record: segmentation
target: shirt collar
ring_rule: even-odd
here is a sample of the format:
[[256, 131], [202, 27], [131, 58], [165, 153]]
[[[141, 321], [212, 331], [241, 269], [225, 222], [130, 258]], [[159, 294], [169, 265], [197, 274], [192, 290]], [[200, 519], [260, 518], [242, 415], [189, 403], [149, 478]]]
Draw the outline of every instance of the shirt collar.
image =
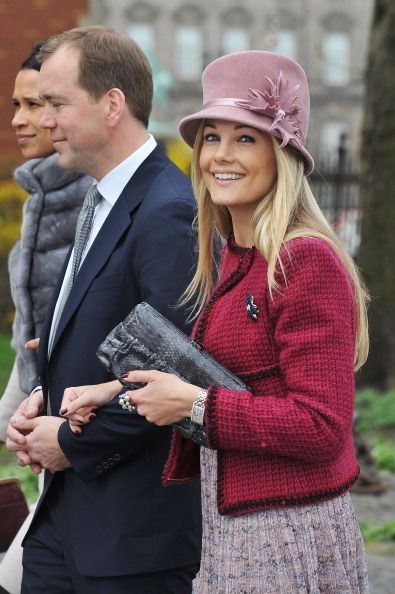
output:
[[135, 151], [103, 177], [97, 185], [99, 191], [105, 200], [113, 206], [127, 184], [138, 168], [156, 147], [157, 143], [153, 136], [149, 134], [147, 141]]

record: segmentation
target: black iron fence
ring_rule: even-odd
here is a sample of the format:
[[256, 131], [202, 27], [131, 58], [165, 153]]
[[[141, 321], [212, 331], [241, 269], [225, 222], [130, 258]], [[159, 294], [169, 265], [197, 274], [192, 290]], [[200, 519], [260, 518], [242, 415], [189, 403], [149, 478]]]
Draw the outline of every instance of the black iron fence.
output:
[[344, 143], [341, 138], [336, 157], [316, 162], [316, 168], [309, 178], [311, 186], [320, 206], [328, 220], [341, 238], [352, 257], [357, 254], [361, 237], [361, 226], [363, 213], [360, 201], [359, 183], [360, 179], [359, 171], [347, 153]]

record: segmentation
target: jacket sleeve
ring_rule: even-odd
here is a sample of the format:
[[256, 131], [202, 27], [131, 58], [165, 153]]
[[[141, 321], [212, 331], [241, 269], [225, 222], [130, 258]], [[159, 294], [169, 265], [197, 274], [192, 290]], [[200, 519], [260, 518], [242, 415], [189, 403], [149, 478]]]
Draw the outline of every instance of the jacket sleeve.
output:
[[67, 421], [59, 427], [58, 437], [59, 445], [75, 471], [85, 483], [96, 479], [103, 473], [110, 472], [114, 468], [137, 455], [140, 450], [148, 448], [163, 439], [169, 438], [171, 429], [167, 427], [158, 427], [148, 422], [142, 417], [128, 412], [121, 408], [116, 397], [104, 407], [98, 410], [96, 418], [90, 423], [84, 427], [81, 435], [77, 435], [72, 432]]
[[272, 321], [275, 347], [277, 351], [280, 370], [277, 393], [272, 389], [266, 394], [263, 380], [259, 393], [235, 392], [212, 386], [208, 395], [206, 417], [207, 431], [210, 445], [216, 449], [253, 451], [266, 455], [287, 456], [310, 461], [329, 461], [337, 456], [351, 430], [354, 395], [355, 300], [352, 285], [344, 266], [331, 248], [321, 240], [295, 240], [289, 253], [283, 250], [282, 257], [286, 278], [272, 300], [269, 295], [269, 315]]

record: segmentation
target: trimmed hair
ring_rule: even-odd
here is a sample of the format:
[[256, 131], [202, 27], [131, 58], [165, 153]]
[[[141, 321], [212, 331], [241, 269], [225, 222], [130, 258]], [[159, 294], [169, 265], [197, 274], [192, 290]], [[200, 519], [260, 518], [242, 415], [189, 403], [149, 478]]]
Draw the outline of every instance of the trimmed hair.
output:
[[[297, 152], [286, 148], [281, 150], [278, 140], [271, 135], [277, 164], [277, 182], [268, 195], [263, 198], [255, 210], [252, 221], [254, 245], [268, 263], [267, 277], [270, 296], [280, 289], [275, 275], [279, 269], [286, 280], [280, 254], [282, 247], [290, 240], [303, 237], [319, 238], [327, 242], [337, 254], [347, 270], [354, 288], [357, 316], [357, 327], [355, 349], [355, 370], [359, 369], [365, 362], [368, 354], [369, 344], [367, 314], [368, 294], [356, 265], [338, 237], [329, 224], [316, 201], [304, 172], [304, 162]], [[200, 155], [203, 142], [203, 120], [196, 137], [192, 160], [192, 182], [198, 206], [198, 211], [195, 223], [197, 227], [199, 248], [197, 268], [194, 277], [183, 295], [182, 304], [194, 299], [193, 315], [197, 316], [211, 297], [215, 282], [213, 248], [218, 235], [226, 241], [233, 231], [231, 216], [227, 208], [213, 203], [208, 192], [199, 164]]]
[[131, 114], [147, 128], [152, 107], [153, 87], [152, 71], [147, 58], [141, 49], [133, 40], [111, 28], [98, 26], [85, 27], [70, 29], [60, 34], [50, 37], [40, 50], [39, 59], [42, 63], [62, 47], [75, 48], [80, 52], [78, 83], [92, 97], [97, 100], [112, 88], [118, 88], [124, 93], [127, 106]]
[[30, 54], [22, 63], [19, 70], [30, 69], [40, 71], [41, 67], [41, 63], [38, 58], [40, 51], [43, 46], [45, 42], [43, 41], [37, 41], [33, 46], [32, 50]]

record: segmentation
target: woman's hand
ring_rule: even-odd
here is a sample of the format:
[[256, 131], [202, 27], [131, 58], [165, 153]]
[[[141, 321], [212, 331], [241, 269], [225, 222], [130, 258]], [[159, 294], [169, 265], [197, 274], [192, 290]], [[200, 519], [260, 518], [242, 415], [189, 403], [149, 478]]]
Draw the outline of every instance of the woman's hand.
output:
[[127, 373], [122, 376], [123, 381], [146, 384], [143, 388], [127, 391], [130, 403], [135, 405], [138, 414], [145, 417], [148, 421], [160, 426], [167, 425], [181, 420], [190, 415], [192, 405], [200, 388], [197, 386], [186, 383], [173, 374], [165, 373], [153, 370], [143, 371], [138, 370]]
[[81, 427], [95, 418], [95, 412], [98, 407], [102, 406], [111, 400], [115, 395], [121, 391], [122, 386], [118, 379], [110, 382], [94, 385], [90, 385], [75, 387], [70, 387], [65, 390], [60, 410], [60, 415], [67, 418], [69, 422], [71, 430], [75, 433], [82, 433]]
[[24, 347], [29, 350], [34, 350], [38, 348], [39, 346], [40, 338], [35, 338], [28, 341], [24, 344]]

